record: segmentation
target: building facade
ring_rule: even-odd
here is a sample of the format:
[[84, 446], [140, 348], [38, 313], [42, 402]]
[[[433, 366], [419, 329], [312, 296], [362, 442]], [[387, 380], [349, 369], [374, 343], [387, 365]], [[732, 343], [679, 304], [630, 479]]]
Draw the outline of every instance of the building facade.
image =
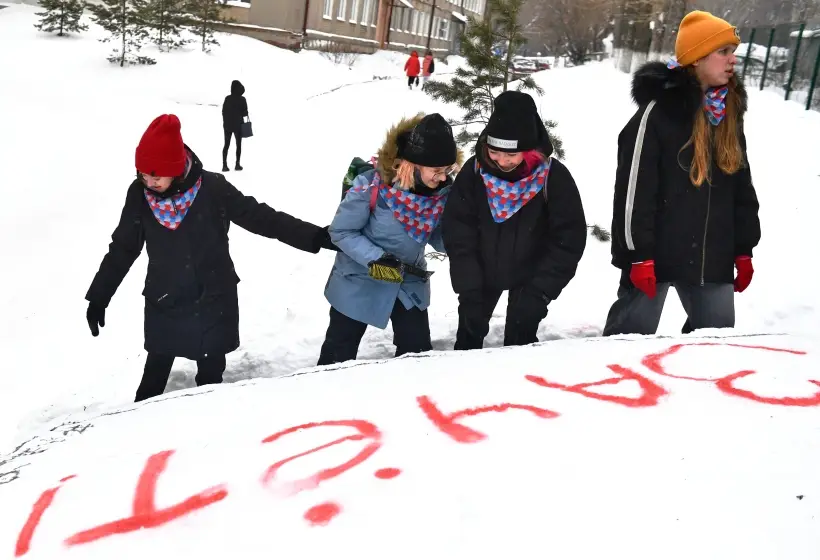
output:
[[223, 4], [224, 15], [231, 19], [221, 30], [246, 35], [287, 48], [297, 48], [329, 42], [342, 45], [351, 50], [372, 52], [380, 48], [403, 50], [431, 50], [438, 55], [458, 52], [459, 38], [470, 17], [482, 19], [487, 0], [231, 0]]

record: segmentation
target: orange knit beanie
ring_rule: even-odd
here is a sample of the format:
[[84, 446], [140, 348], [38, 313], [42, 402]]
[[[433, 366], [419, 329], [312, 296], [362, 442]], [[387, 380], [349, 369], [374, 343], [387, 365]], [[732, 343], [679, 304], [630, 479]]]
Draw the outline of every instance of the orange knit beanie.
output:
[[693, 11], [685, 16], [680, 25], [676, 41], [676, 59], [681, 66], [687, 66], [707, 56], [716, 50], [727, 45], [740, 45], [740, 38], [736, 28], [724, 20], [704, 11]]

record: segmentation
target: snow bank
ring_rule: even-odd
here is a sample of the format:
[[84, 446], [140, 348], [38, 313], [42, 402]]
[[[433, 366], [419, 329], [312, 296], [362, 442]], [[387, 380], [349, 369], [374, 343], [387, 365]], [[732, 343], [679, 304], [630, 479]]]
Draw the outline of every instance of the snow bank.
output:
[[525, 348], [442, 354], [345, 365], [274, 380], [254, 380], [227, 386], [179, 392], [144, 403], [61, 418], [1, 461], [0, 496], [5, 520], [0, 526], [0, 550], [5, 557], [71, 559], [166, 557], [174, 551], [196, 559], [263, 558], [315, 559], [339, 555], [367, 559], [432, 557], [437, 558], [686, 559], [815, 560], [820, 552], [820, 493], [818, 432], [820, 428], [820, 348], [816, 340], [785, 335], [726, 338], [558, 341]]

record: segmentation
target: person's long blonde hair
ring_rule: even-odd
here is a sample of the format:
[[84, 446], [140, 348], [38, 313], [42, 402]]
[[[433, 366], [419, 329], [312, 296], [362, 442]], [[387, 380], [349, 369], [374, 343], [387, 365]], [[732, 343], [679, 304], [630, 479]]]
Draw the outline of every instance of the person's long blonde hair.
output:
[[737, 172], [744, 164], [739, 134], [738, 118], [740, 114], [742, 102], [740, 95], [737, 90], [738, 86], [736, 79], [732, 77], [728, 85], [729, 89], [726, 99], [726, 112], [722, 121], [716, 126], [711, 125], [704, 110], [700, 108], [696, 112], [692, 134], [689, 140], [681, 149], [678, 155], [690, 146], [694, 146], [694, 153], [689, 171], [690, 181], [697, 187], [701, 187], [705, 181], [711, 183], [711, 171], [714, 155], [718, 166], [724, 173], [731, 175]]

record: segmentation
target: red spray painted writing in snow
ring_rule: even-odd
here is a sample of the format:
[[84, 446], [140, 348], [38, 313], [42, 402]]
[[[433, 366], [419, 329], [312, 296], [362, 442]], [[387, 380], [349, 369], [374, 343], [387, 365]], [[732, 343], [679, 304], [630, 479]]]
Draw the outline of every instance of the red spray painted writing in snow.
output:
[[[263, 485], [286, 497], [301, 492], [318, 488], [323, 482], [337, 477], [370, 459], [382, 446], [382, 434], [375, 424], [364, 420], [351, 419], [309, 423], [285, 429], [265, 438], [263, 444], [273, 444], [290, 435], [320, 428], [352, 428], [354, 433], [277, 461], [265, 470], [261, 478]], [[165, 471], [174, 451], [166, 450], [150, 456], [137, 482], [130, 516], [78, 532], [64, 540], [67, 547], [86, 544], [117, 534], [125, 534], [144, 528], [156, 528], [222, 501], [229, 495], [226, 485], [213, 486], [169, 507], [157, 508], [155, 500], [158, 479]], [[589, 398], [631, 408], [655, 407], [668, 392], [664, 387], [628, 368], [614, 364], [607, 366], [616, 376], [597, 381], [568, 385], [551, 382], [542, 377], [527, 374], [524, 379], [541, 387], [573, 393]], [[715, 380], [709, 380], [670, 374], [663, 368], [663, 360], [687, 346], [725, 346], [801, 355], [806, 352], [788, 349], [716, 343], [677, 344], [662, 352], [645, 356], [641, 363], [652, 372], [662, 376], [714, 383], [723, 393], [765, 404], [784, 406], [820, 406], [820, 392], [810, 397], [765, 397], [734, 386], [735, 380], [755, 374], [754, 370], [743, 370]], [[487, 435], [464, 425], [460, 420], [492, 412], [525, 411], [543, 420], [559, 417], [557, 412], [531, 405], [503, 403], [445, 413], [427, 395], [417, 396], [417, 404], [425, 416], [445, 435], [457, 443], [470, 444], [485, 440]], [[279, 472], [286, 464], [347, 442], [366, 442], [364, 448], [348, 461], [294, 481], [279, 482]], [[17, 538], [15, 556], [19, 557], [28, 553], [38, 525], [65, 484], [77, 476], [73, 475], [62, 479], [58, 485], [43, 492], [33, 507]], [[303, 516], [312, 525], [326, 525], [343, 510], [339, 504], [328, 500], [311, 508]], [[595, 387], [617, 385], [631, 381], [637, 383], [641, 390], [641, 396], [629, 397], [594, 392]], [[375, 470], [375, 477], [382, 480], [394, 479], [402, 473], [395, 466]], [[820, 381], [810, 380], [814, 384], [820, 386]]]

